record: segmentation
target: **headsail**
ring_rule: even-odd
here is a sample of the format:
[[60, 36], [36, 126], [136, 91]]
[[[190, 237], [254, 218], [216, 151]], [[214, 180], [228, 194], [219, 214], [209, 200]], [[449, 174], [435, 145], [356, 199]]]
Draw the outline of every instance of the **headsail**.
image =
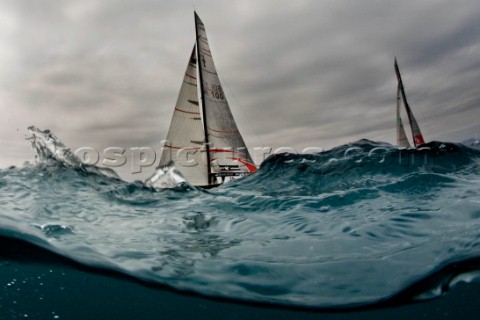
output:
[[405, 91], [399, 70], [396, 58], [394, 64], [398, 82], [398, 88], [400, 91], [403, 102], [408, 116], [411, 129], [414, 143], [415, 147], [425, 143], [424, 139], [417, 122], [413, 114], [407, 101]]
[[172, 165], [185, 177], [190, 184], [202, 186], [208, 185], [208, 173], [206, 153], [203, 146], [205, 138], [199, 105], [197, 89], [197, 78], [196, 71], [197, 62], [195, 56], [195, 46], [188, 63], [173, 115], [171, 123], [160, 161], [160, 167]]
[[255, 171], [256, 167], [253, 162], [237, 127], [215, 68], [206, 33], [205, 26], [195, 12], [195, 24], [196, 28], [199, 74], [199, 79], [202, 83], [201, 88], [201, 100], [203, 108], [204, 123], [209, 152], [209, 159], [211, 163], [211, 176], [215, 177], [235, 176], [247, 174]]

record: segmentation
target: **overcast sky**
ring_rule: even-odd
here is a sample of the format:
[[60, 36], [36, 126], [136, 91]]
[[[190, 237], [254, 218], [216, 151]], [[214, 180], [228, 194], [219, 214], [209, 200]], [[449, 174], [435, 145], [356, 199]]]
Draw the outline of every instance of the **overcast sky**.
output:
[[[149, 147], [157, 149], [166, 135], [186, 66], [195, 38], [193, 13], [194, 7], [205, 24], [217, 69], [238, 126], [249, 148], [265, 146], [276, 148], [284, 146], [300, 151], [306, 147], [329, 148], [363, 138], [395, 144], [395, 123], [396, 81], [392, 60], [397, 56], [409, 100], [426, 140], [460, 141], [480, 136], [480, 4], [477, 0], [409, 0], [397, 1], [375, 0], [352, 1], [332, 0], [259, 1], [241, 0], [220, 1], [180, 0], [84, 0], [60, 1], [0, 0], [0, 168], [33, 160], [33, 154], [25, 140], [28, 125], [51, 130], [72, 150], [86, 146], [102, 150], [107, 147]], [[148, 175], [154, 168], [146, 168]]]

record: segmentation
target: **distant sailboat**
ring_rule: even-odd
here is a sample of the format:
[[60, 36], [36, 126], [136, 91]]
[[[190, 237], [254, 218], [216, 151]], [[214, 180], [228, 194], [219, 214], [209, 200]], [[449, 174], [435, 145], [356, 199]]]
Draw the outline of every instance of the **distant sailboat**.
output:
[[417, 122], [411, 110], [406, 97], [405, 91], [396, 58], [395, 59], [394, 65], [398, 82], [397, 95], [397, 111], [396, 115], [397, 143], [398, 147], [410, 147], [410, 144], [406, 135], [403, 124], [400, 114], [400, 110], [401, 100], [402, 100], [408, 117], [413, 139], [414, 146], [417, 148], [421, 145], [425, 144], [424, 139]]
[[[252, 160], [235, 122], [214, 65], [204, 25], [195, 12], [196, 41], [189, 60], [180, 90], [167, 137], [160, 160], [160, 167], [174, 166], [192, 186], [211, 187], [217, 186], [225, 181], [252, 173], [257, 169]], [[199, 83], [201, 88], [197, 89]]]

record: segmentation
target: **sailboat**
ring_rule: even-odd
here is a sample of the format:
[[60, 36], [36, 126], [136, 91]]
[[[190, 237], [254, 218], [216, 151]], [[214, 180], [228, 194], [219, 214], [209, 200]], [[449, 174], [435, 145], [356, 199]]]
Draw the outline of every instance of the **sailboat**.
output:
[[257, 169], [250, 155], [233, 117], [215, 67], [207, 36], [205, 26], [195, 11], [194, 13], [196, 36], [196, 40], [190, 56], [173, 114], [166, 140], [163, 147], [159, 167], [173, 167], [178, 170], [190, 185], [208, 188], [217, 186], [227, 181], [253, 173]]
[[402, 100], [409, 120], [410, 127], [412, 132], [413, 141], [415, 148], [425, 144], [423, 136], [421, 132], [418, 124], [412, 112], [407, 100], [403, 83], [396, 58], [395, 57], [394, 65], [397, 78], [398, 82], [397, 95], [396, 123], [397, 135], [397, 145], [400, 147], [410, 147], [410, 144], [406, 135], [403, 124], [400, 114], [400, 110], [401, 102]]

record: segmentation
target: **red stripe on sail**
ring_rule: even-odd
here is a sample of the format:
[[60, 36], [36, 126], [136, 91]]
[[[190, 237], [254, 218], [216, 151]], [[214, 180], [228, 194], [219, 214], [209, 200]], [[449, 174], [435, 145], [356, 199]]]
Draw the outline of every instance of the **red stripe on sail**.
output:
[[208, 130], [210, 130], [214, 132], [223, 133], [227, 133], [231, 134], [236, 133], [238, 134], [239, 132], [238, 130], [228, 131], [216, 130], [209, 127]]
[[209, 149], [209, 152], [212, 153], [232, 153], [241, 154], [245, 154], [245, 152], [237, 151], [239, 150], [229, 149]]
[[256, 172], [257, 168], [254, 164], [248, 162], [243, 159], [239, 158], [232, 158], [230, 159], [235, 160], [241, 162], [246, 167], [250, 174], [251, 173]]

